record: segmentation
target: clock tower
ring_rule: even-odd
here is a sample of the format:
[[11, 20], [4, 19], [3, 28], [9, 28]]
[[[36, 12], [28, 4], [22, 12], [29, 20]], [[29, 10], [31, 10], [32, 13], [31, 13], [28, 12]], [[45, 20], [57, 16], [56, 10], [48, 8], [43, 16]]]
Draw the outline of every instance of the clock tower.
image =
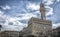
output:
[[40, 8], [41, 18], [42, 20], [46, 20], [45, 15], [45, 8], [43, 3], [40, 4]]

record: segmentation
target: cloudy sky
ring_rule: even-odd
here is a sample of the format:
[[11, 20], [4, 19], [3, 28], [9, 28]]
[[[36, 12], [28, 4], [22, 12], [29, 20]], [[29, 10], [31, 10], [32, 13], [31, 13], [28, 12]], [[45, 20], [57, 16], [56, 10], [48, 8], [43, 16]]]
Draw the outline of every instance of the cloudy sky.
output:
[[[41, 0], [0, 0], [0, 25], [2, 25], [2, 29], [3, 31], [6, 30], [15, 30], [19, 31], [23, 29], [23, 28], [28, 26], [28, 24], [27, 24], [29, 19], [32, 17], [40, 18], [40, 14], [39, 9]], [[59, 26], [60, 26], [60, 0], [42, 0], [43, 4], [44, 3], [46, 11], [45, 14], [46, 12], [46, 18], [47, 20], [51, 20], [52, 22], [52, 27], [55, 28]]]

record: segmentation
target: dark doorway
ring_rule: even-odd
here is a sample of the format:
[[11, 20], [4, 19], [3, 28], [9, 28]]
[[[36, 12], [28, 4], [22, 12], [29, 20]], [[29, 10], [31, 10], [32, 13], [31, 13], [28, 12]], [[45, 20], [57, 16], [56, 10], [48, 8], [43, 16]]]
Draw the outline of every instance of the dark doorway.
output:
[[60, 37], [60, 31], [58, 31], [57, 37]]
[[37, 36], [31, 35], [26, 36], [29, 37], [35, 37]]

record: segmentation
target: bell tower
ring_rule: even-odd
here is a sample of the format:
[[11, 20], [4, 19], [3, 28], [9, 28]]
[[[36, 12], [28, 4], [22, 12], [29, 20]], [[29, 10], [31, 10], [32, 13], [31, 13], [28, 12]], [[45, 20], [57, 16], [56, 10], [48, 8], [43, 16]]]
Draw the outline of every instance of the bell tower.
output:
[[43, 3], [42, 2], [41, 0], [40, 8], [41, 18], [42, 20], [46, 20], [45, 13], [45, 8]]

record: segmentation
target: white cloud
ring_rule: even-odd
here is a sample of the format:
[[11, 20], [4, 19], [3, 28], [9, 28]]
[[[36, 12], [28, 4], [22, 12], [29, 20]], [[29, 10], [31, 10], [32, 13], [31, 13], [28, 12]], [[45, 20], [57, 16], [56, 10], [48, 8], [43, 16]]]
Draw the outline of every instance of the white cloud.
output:
[[20, 26], [22, 26], [22, 28], [26, 26], [27, 25], [22, 23], [18, 20], [23, 20], [20, 18], [14, 17], [11, 17], [7, 18], [6, 24], [10, 25], [8, 24], [11, 22], [14, 24], [11, 26], [15, 27], [13, 26], [18, 26], [17, 29], [19, 27], [21, 30]]
[[[16, 31], [14, 30], [19, 31], [23, 29], [21, 28], [24, 28], [26, 24], [24, 24], [18, 21], [19, 20], [13, 17], [11, 17], [7, 18], [6, 17], [7, 17], [9, 16], [4, 17], [6, 18], [5, 20], [3, 17], [2, 18], [4, 19], [5, 23], [1, 23], [4, 25], [1, 26], [3, 26], [2, 30], [13, 30]], [[14, 24], [11, 25], [8, 23], [12, 22]], [[0, 20], [1, 20], [1, 19], [0, 18]], [[2, 21], [3, 21], [4, 20], [2, 20]]]
[[21, 20], [28, 20], [32, 17], [37, 17], [36, 14], [32, 13], [26, 13], [22, 14], [18, 14], [17, 17], [20, 16], [22, 16], [17, 19]]
[[60, 0], [57, 0], [58, 3]]
[[[5, 16], [3, 11], [0, 11], [0, 25], [2, 25], [2, 31], [5, 30], [17, 30], [18, 31], [23, 29], [21, 28], [24, 28], [26, 24], [24, 24], [20, 22], [19, 23], [20, 18], [7, 16], [6, 14]], [[10, 22], [14, 23], [12, 24], [14, 25], [9, 25]], [[4, 23], [3, 24], [3, 22], [4, 22]]]
[[17, 20], [16, 18], [8, 18], [8, 21], [13, 22]]
[[1, 22], [4, 22], [6, 19], [6, 14], [5, 16], [3, 11], [0, 11], [0, 24], [4, 24]]
[[2, 11], [0, 11], [0, 15], [3, 15], [5, 13]]
[[46, 13], [46, 16], [53, 15], [53, 8], [49, 7], [50, 6], [46, 6], [44, 7], [50, 10]]
[[13, 31], [21, 31], [23, 28], [23, 26], [19, 26], [9, 25], [4, 25], [2, 29], [3, 32], [3, 30], [6, 31], [4, 30]]
[[57, 24], [53, 24], [53, 28], [55, 28], [60, 27], [60, 23], [55, 23]]
[[38, 17], [32, 13], [26, 13], [25, 15], [24, 13], [20, 19], [23, 20], [28, 20], [32, 17]]
[[37, 10], [38, 10], [40, 6], [38, 4], [32, 3], [28, 3], [26, 7], [28, 8], [26, 9]]
[[7, 10], [5, 9], [10, 9], [12, 8], [8, 5], [4, 6], [0, 6], [3, 8], [1, 9]]
[[55, 0], [43, 0], [43, 3], [44, 1], [46, 5], [50, 5], [54, 3]]

